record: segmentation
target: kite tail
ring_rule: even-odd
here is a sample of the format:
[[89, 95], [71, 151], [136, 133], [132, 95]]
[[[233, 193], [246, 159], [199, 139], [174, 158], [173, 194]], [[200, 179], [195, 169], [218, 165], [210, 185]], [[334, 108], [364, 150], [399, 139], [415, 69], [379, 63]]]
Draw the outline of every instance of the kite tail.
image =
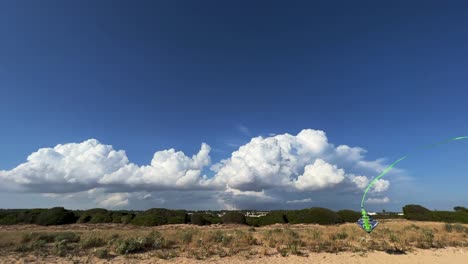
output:
[[[385, 169], [381, 174], [376, 177], [369, 183], [364, 192], [361, 203], [361, 207], [363, 210], [364, 206], [364, 203], [367, 193], [376, 182], [385, 175], [397, 164], [408, 157], [408, 155], [405, 155], [397, 160]], [[465, 139], [468, 139], [468, 136], [460, 136], [462, 137], [457, 137], [446, 140], [433, 144], [421, 147], [422, 148], [426, 149], [427, 148], [431, 148], [454, 141]]]

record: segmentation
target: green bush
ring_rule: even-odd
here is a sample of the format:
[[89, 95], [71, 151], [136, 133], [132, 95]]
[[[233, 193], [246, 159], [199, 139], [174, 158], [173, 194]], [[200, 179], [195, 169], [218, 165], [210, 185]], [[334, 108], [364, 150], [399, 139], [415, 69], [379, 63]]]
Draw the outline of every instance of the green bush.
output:
[[106, 259], [110, 257], [109, 253], [107, 249], [98, 249], [94, 252], [94, 256], [95, 256], [100, 259]]
[[429, 221], [433, 220], [433, 216], [431, 211], [428, 209], [422, 206], [418, 205], [407, 205], [403, 207], [403, 212], [406, 219], [410, 220], [425, 221]]
[[102, 238], [96, 237], [91, 237], [84, 240], [81, 242], [81, 246], [84, 250], [85, 249], [100, 247], [106, 245], [106, 243]]
[[80, 241], [80, 237], [77, 233], [71, 232], [58, 232], [54, 233], [36, 232], [32, 232], [23, 235], [21, 241], [23, 244], [26, 243], [38, 241], [42, 241], [42, 243], [49, 243], [61, 241], [65, 241], [68, 243], [75, 243]]
[[132, 224], [140, 226], [154, 226], [168, 224], [183, 224], [188, 222], [188, 216], [185, 210], [171, 210], [158, 208], [154, 208], [140, 213], [135, 216], [131, 222]]
[[121, 219], [121, 223], [124, 224], [130, 224], [134, 217], [134, 215], [132, 214], [127, 214], [129, 215], [122, 216]]
[[110, 222], [115, 223], [122, 223], [122, 218], [127, 215], [129, 214], [123, 212], [117, 211], [115, 212], [111, 212], [111, 217], [112, 221]]
[[349, 210], [341, 210], [337, 212], [337, 213], [343, 222], [348, 222], [350, 223], [357, 222], [361, 216], [361, 213], [355, 211]]
[[26, 224], [35, 224], [37, 221], [39, 215], [45, 211], [47, 211], [47, 209], [11, 209], [9, 210], [2, 210], [0, 213], [0, 225]]
[[282, 224], [287, 223], [287, 221], [286, 216], [284, 211], [272, 211], [267, 214], [268, 215], [257, 217], [247, 217], [247, 224], [258, 227], [267, 225], [278, 224]]
[[246, 224], [253, 227], [258, 227], [260, 226], [259, 222], [259, 217], [246, 217]]
[[459, 212], [468, 212], [468, 209], [464, 207], [460, 206], [455, 206], [454, 209], [454, 211]]
[[93, 224], [102, 223], [108, 223], [112, 222], [112, 218], [110, 214], [106, 214], [98, 213], [94, 215], [89, 222], [89, 223]]
[[205, 220], [209, 222], [211, 224], [220, 224], [222, 221], [221, 217], [218, 216], [214, 214], [204, 214], [204, 216]]
[[0, 225], [12, 225], [20, 223], [18, 222], [16, 214], [8, 214], [0, 219]]
[[190, 218], [190, 223], [194, 225], [198, 225], [200, 226], [205, 225], [209, 225], [210, 223], [204, 218], [203, 214], [194, 213], [196, 214], [192, 214]]
[[85, 211], [81, 213], [79, 219], [78, 218], [78, 223], [90, 223], [94, 224], [101, 223], [108, 223], [112, 222], [112, 212], [109, 211], [105, 209], [99, 208], [93, 208], [95, 209], [90, 209]]
[[47, 226], [50, 225], [59, 225], [75, 223], [76, 221], [75, 215], [74, 215], [72, 211], [67, 210], [62, 207], [56, 207], [54, 208], [42, 211], [38, 216], [35, 224]]
[[19, 210], [16, 215], [17, 217], [17, 221], [18, 223], [29, 224], [35, 224], [40, 214], [48, 210], [49, 209], [26, 209], [24, 210]]
[[241, 213], [240, 212], [230, 211], [231, 212], [226, 212], [222, 217], [222, 223], [225, 224], [246, 224], [246, 220], [245, 216]]
[[146, 237], [128, 238], [124, 240], [118, 240], [116, 243], [116, 252], [120, 254], [128, 254], [140, 252], [153, 249], [158, 249], [167, 247], [167, 242], [164, 238], [160, 233], [155, 231], [150, 234]]
[[65, 241], [68, 243], [76, 243], [80, 241], [80, 236], [77, 234], [73, 232], [61, 232], [55, 234], [55, 239], [54, 237], [55, 242], [61, 241]]
[[309, 208], [311, 209], [306, 209], [291, 211], [286, 212], [286, 218], [288, 222], [292, 224], [309, 223], [313, 223], [325, 225], [341, 223], [341, 220], [338, 214], [330, 210], [323, 208]]
[[453, 212], [449, 211], [433, 211], [432, 214], [432, 219], [433, 221], [437, 221], [451, 223], [468, 223], [468, 212], [460, 211]]

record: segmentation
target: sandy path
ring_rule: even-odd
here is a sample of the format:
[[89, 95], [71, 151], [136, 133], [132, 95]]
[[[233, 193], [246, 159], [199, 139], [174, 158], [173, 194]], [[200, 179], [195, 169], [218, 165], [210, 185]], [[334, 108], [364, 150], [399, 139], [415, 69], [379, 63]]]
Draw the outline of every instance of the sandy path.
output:
[[163, 260], [142, 255], [136, 255], [129, 257], [120, 256], [108, 261], [96, 259], [76, 258], [71, 259], [51, 257], [43, 258], [39, 259], [33, 256], [24, 256], [14, 255], [0, 256], [0, 263], [101, 263], [162, 263], [200, 264], [205, 263], [213, 264], [216, 263], [225, 264], [229, 263], [238, 264], [246, 263], [255, 264], [265, 263], [272, 264], [282, 264], [286, 263], [299, 264], [305, 263], [324, 264], [337, 264], [341, 263], [352, 264], [378, 264], [451, 264], [468, 264], [468, 248], [444, 248], [446, 249], [428, 250], [416, 250], [405, 255], [392, 255], [382, 252], [371, 252], [364, 256], [354, 253], [346, 252], [337, 254], [323, 253], [317, 253], [311, 254], [307, 257], [292, 256], [286, 257], [282, 257], [278, 255], [266, 257], [255, 257], [251, 259], [247, 259], [240, 257], [214, 258], [206, 260], [199, 260], [183, 258], [178, 258], [170, 260]]

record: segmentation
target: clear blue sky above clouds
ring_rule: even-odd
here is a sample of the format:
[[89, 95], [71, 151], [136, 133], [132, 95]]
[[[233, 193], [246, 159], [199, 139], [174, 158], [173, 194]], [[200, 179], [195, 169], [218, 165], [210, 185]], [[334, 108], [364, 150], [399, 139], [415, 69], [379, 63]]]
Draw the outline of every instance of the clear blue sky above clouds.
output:
[[[201, 1], [3, 1], [0, 7], [0, 170], [8, 171], [25, 162], [28, 155], [42, 148], [95, 138], [117, 150], [125, 150], [129, 160], [138, 165], [149, 164], [156, 151], [174, 148], [190, 157], [198, 152], [203, 141], [211, 146], [211, 164], [230, 158], [231, 154], [254, 137], [288, 133], [294, 135], [307, 128], [324, 131], [330, 144], [364, 148], [367, 161], [382, 158], [389, 164], [415, 147], [447, 138], [468, 135], [468, 15], [468, 4], [464, 1], [394, 1], [386, 3], [375, 1], [237, 1], [231, 2]], [[394, 179], [384, 196], [391, 198], [389, 203], [374, 207], [399, 210], [403, 204], [420, 203], [430, 208], [445, 209], [466, 204], [468, 142], [457, 142], [410, 157], [398, 166], [403, 172]], [[90, 207], [85, 199], [81, 202], [49, 198], [37, 191], [19, 192], [5, 190], [0, 193], [0, 207], [44, 207], [55, 205], [82, 208]], [[288, 204], [300, 207], [321, 206], [335, 208], [353, 207], [359, 203], [360, 192], [340, 193], [344, 191], [331, 188], [305, 194]], [[198, 196], [185, 192], [193, 208], [214, 207], [213, 197]], [[157, 189], [149, 192], [154, 199], [170, 201], [175, 192]], [[159, 205], [183, 208], [186, 204], [183, 199], [179, 203]], [[155, 207], [151, 203], [140, 205], [129, 203], [127, 207]], [[216, 174], [205, 166], [202, 171], [211, 178]]]

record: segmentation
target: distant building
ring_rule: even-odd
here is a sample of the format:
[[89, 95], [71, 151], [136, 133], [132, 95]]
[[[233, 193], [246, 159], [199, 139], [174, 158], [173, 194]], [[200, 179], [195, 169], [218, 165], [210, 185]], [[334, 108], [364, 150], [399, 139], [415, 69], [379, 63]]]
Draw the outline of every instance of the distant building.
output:
[[267, 212], [257, 212], [253, 211], [255, 212], [246, 212], [245, 215], [247, 217], [260, 217], [265, 216], [269, 213]]

